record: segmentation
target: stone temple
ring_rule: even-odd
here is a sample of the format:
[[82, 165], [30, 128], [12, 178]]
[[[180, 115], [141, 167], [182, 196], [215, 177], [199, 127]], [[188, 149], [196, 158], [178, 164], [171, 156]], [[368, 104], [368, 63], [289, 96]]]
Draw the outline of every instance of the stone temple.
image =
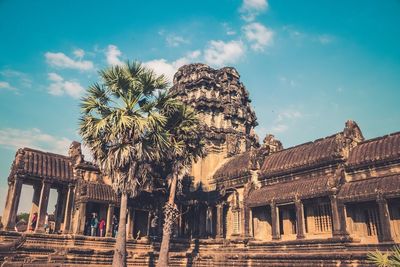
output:
[[[267, 135], [260, 144], [254, 131], [257, 121], [248, 93], [236, 69], [227, 67], [217, 70], [203, 64], [192, 64], [181, 67], [174, 76], [174, 82], [170, 92], [198, 111], [209, 154], [193, 165], [190, 176], [183, 180], [177, 202], [180, 212], [171, 244], [170, 266], [369, 266], [365, 256], [371, 251], [389, 249], [400, 242], [400, 133], [394, 133], [366, 141], [356, 122], [350, 120], [335, 134], [286, 149], [273, 135]], [[8, 191], [5, 208], [1, 221], [0, 242], [0, 263], [5, 261], [5, 266], [37, 266], [45, 264], [53, 266], [105, 266], [111, 264], [115, 240], [113, 228], [119, 214], [119, 199], [112, 189], [110, 180], [104, 176], [95, 164], [85, 161], [78, 142], [73, 142], [67, 156], [22, 147], [17, 151], [8, 179]], [[162, 208], [167, 198], [165, 184], [150, 188], [128, 202], [127, 240], [128, 264], [132, 266], [154, 266], [158, 256], [162, 226]], [[16, 218], [23, 184], [33, 186], [32, 204], [28, 226], [34, 216], [37, 221], [34, 229], [28, 229], [23, 235], [15, 230]], [[88, 224], [94, 212], [105, 221], [104, 234], [92, 236]], [[46, 216], [51, 188], [58, 191], [57, 205], [54, 214]], [[51, 220], [51, 231], [47, 229]]]

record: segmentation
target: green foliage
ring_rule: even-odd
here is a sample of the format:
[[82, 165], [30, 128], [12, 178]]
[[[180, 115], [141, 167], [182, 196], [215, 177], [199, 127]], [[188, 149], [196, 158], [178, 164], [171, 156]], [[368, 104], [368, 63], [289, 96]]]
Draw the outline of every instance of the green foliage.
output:
[[99, 165], [103, 172], [112, 179], [114, 191], [126, 193], [135, 197], [141, 189], [146, 186], [148, 181], [147, 176], [149, 163], [155, 160], [159, 160], [168, 145], [168, 138], [164, 128], [168, 118], [160, 111], [165, 108], [165, 95], [158, 92], [168, 86], [164, 75], [158, 76], [151, 70], [144, 67], [138, 62], [129, 62], [121, 66], [113, 66], [99, 72], [102, 82], [93, 84], [88, 88], [86, 96], [82, 98], [81, 103], [82, 113], [79, 130], [84, 143], [88, 146], [93, 154], [94, 159]]
[[194, 162], [199, 158], [205, 155], [205, 147], [203, 135], [201, 133], [201, 123], [198, 118], [196, 112], [190, 107], [176, 100], [174, 96], [167, 95], [163, 96], [166, 102], [161, 112], [167, 119], [166, 123], [164, 127], [168, 137], [169, 147], [162, 159], [162, 163], [167, 168], [165, 170], [167, 175], [177, 175], [179, 180], [181, 179], [186, 175], [192, 164]]
[[400, 247], [398, 246], [394, 246], [389, 252], [383, 253], [379, 251], [372, 252], [368, 253], [368, 261], [378, 267], [400, 267]]
[[19, 221], [23, 219], [25, 222], [28, 222], [30, 214], [28, 213], [21, 213], [17, 215], [17, 221]]

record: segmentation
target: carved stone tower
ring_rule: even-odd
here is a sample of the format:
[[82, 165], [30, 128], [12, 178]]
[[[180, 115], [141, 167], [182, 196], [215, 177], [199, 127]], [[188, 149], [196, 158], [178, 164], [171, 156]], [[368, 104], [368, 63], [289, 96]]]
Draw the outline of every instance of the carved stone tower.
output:
[[189, 64], [181, 67], [174, 76], [174, 83], [170, 92], [177, 95], [178, 98], [185, 103], [190, 105], [198, 111], [206, 141], [208, 155], [193, 166], [192, 171], [192, 175], [197, 183], [201, 182], [203, 186], [208, 187], [212, 184], [211, 178], [217, 167], [221, 165], [226, 158], [246, 151], [258, 146], [258, 139], [253, 129], [257, 124], [255, 113], [250, 104], [249, 94], [245, 87], [240, 81], [240, 75], [234, 68], [226, 67], [216, 70], [204, 64]]

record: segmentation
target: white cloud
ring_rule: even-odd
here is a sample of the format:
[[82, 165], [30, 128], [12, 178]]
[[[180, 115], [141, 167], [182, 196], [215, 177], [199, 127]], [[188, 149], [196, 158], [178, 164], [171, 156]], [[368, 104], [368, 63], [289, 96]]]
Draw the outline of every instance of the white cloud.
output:
[[286, 119], [292, 119], [301, 118], [303, 116], [301, 112], [294, 110], [292, 110], [288, 109], [290, 110], [285, 110], [281, 112], [279, 112], [276, 121], [279, 122], [280, 122]]
[[12, 86], [11, 86], [9, 82], [4, 81], [0, 81], [0, 89], [13, 90], [14, 90], [16, 89]]
[[265, 0], [243, 0], [242, 6], [241, 6], [240, 10], [239, 10], [242, 14], [241, 18], [248, 22], [254, 21], [257, 15], [258, 15], [268, 9], [268, 2]]
[[185, 44], [189, 43], [189, 40], [185, 39], [181, 36], [175, 35], [176, 34], [171, 34], [166, 37], [166, 39], [167, 45], [173, 47], [177, 47], [181, 45], [181, 44]]
[[232, 35], [236, 35], [236, 31], [235, 31], [230, 27], [228, 23], [224, 22], [226, 23], [222, 23], [222, 25], [225, 30], [227, 35], [232, 36]]
[[271, 129], [271, 133], [276, 134], [284, 132], [289, 128], [288, 125], [284, 124], [278, 124], [274, 125]]
[[86, 52], [82, 49], [78, 49], [80, 48], [76, 49], [73, 51], [73, 53], [76, 57], [81, 59], [82, 58], [84, 57], [85, 53]]
[[303, 115], [300, 111], [292, 109], [288, 109], [278, 112], [277, 116], [273, 122], [273, 123], [271, 127], [271, 133], [276, 134], [286, 132], [289, 128], [290, 125], [297, 120], [303, 117]]
[[120, 59], [120, 55], [121, 57], [122, 53], [117, 46], [110, 44], [112, 45], [108, 45], [106, 52], [106, 59], [108, 64], [111, 65], [122, 65], [123, 63]]
[[30, 88], [32, 85], [32, 81], [29, 76], [28, 74], [18, 71], [10, 69], [5, 69], [1, 71], [0, 70], [0, 75], [4, 77], [7, 81], [7, 79], [11, 79], [13, 80], [13, 84], [16, 83], [17, 83], [17, 87], [26, 87]]
[[0, 146], [9, 149], [15, 150], [19, 148], [28, 147], [36, 149], [44, 150], [66, 155], [68, 152], [68, 148], [72, 141], [65, 137], [56, 137], [49, 134], [43, 132], [39, 129], [35, 128], [25, 130], [12, 128], [4, 128], [0, 130]]
[[251, 43], [251, 48], [256, 51], [263, 51], [265, 47], [272, 44], [274, 32], [273, 31], [269, 29], [262, 24], [255, 22], [247, 25], [243, 27], [246, 39]]
[[165, 75], [169, 82], [173, 82], [173, 77], [176, 72], [178, 68], [186, 64], [188, 64], [199, 58], [201, 54], [201, 50], [194, 50], [196, 51], [189, 52], [187, 55], [172, 62], [169, 62], [165, 59], [157, 59], [145, 62], [143, 64], [148, 67], [154, 70], [154, 72], [158, 75]]
[[80, 60], [82, 59], [75, 60], [69, 57], [63, 53], [59, 52], [58, 53], [46, 52], [45, 55], [46, 60], [49, 65], [56, 67], [71, 69], [76, 69], [84, 71], [92, 70], [94, 67], [93, 62], [86, 60]]
[[59, 75], [55, 73], [48, 73], [48, 78], [50, 81], [57, 82], [62, 82], [64, 79]]
[[206, 63], [211, 65], [218, 66], [222, 66], [228, 64], [236, 63], [245, 53], [245, 49], [244, 44], [240, 41], [232, 41], [226, 42], [219, 40], [220, 41], [211, 40], [208, 45], [204, 52], [204, 59]]
[[297, 87], [298, 85], [298, 81], [296, 81], [292, 79], [287, 78], [286, 76], [279, 76], [278, 78], [280, 82], [286, 86], [289, 85], [291, 87]]
[[326, 34], [322, 34], [324, 35], [319, 35], [317, 38], [318, 42], [320, 42], [322, 44], [329, 44], [333, 42], [334, 41], [334, 37], [330, 35]]
[[154, 60], [149, 61], [142, 63], [147, 67], [153, 69], [156, 74], [159, 75], [165, 75], [170, 82], [171, 82], [175, 73], [177, 69], [177, 67], [173, 64], [175, 63], [170, 63], [165, 59], [156, 59]]
[[74, 81], [68, 81], [64, 80], [64, 78], [59, 75], [55, 73], [48, 73], [48, 78], [51, 82], [48, 88], [48, 92], [53, 95], [58, 96], [60, 96], [66, 94], [74, 98], [79, 98], [82, 94], [84, 91], [84, 89], [78, 82]]

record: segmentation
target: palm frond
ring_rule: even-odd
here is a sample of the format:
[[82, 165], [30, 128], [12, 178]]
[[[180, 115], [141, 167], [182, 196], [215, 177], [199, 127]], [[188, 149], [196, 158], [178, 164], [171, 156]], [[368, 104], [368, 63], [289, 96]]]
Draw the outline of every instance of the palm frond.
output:
[[391, 265], [390, 266], [389, 254], [387, 253], [383, 253], [380, 251], [374, 251], [376, 252], [372, 252], [368, 253], [367, 258], [368, 258], [368, 262], [373, 264], [377, 266], [378, 267], [390, 267]]

